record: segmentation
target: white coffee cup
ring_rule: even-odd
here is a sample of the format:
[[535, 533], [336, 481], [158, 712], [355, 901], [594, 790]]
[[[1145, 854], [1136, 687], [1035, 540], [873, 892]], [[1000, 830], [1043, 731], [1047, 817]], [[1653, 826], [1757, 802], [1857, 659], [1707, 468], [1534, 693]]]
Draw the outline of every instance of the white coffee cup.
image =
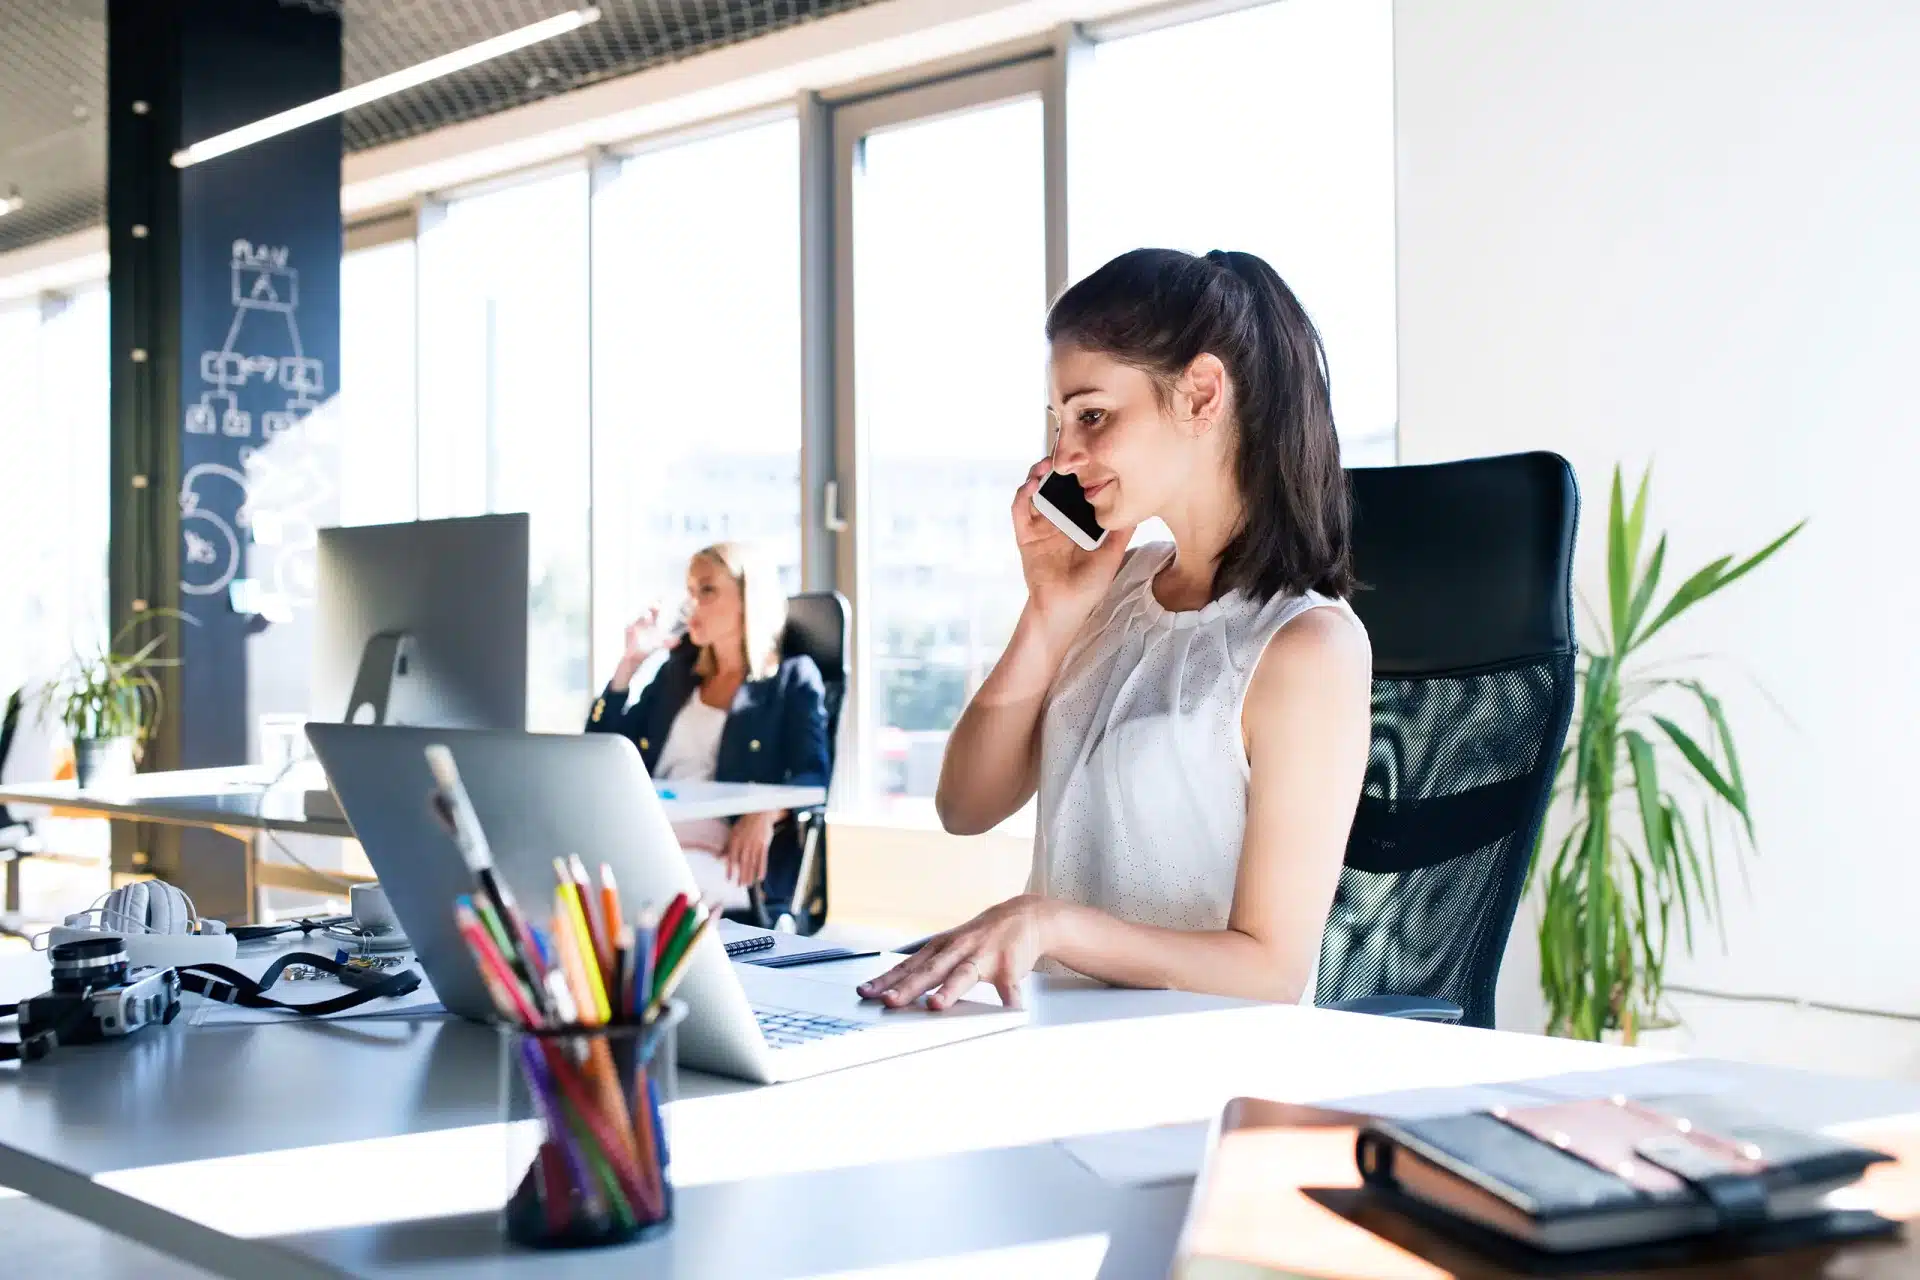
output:
[[367, 933], [375, 934], [396, 933], [400, 931], [400, 926], [386, 894], [377, 882], [350, 885], [349, 890], [350, 910], [356, 924]]

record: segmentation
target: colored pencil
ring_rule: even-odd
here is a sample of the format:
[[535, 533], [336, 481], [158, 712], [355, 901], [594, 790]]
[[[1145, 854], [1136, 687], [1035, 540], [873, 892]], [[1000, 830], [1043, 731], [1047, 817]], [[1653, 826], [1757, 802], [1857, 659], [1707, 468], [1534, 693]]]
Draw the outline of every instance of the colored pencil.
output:
[[658, 916], [650, 909], [641, 913], [634, 929], [631, 949], [634, 957], [635, 968], [627, 1015], [636, 1020], [640, 1019], [651, 1000], [654, 970], [655, 937], [659, 922]]
[[625, 933], [618, 890], [610, 864], [602, 863], [600, 867], [600, 920], [603, 930], [603, 963], [610, 974], [616, 970], [614, 963], [614, 951], [618, 948]]
[[655, 993], [645, 1014], [645, 1020], [652, 1021], [658, 1017], [675, 989], [683, 978], [696, 946], [710, 922], [711, 917], [700, 921], [685, 947], [681, 949], [671, 967], [662, 973], [655, 983]]
[[553, 928], [553, 944], [568, 985], [579, 1020], [585, 1026], [601, 1025], [596, 1019], [597, 1012], [581, 951], [579, 932], [570, 919], [571, 898], [568, 892], [571, 885], [556, 886]]
[[655, 938], [654, 966], [657, 971], [660, 967], [662, 956], [667, 945], [671, 942], [682, 915], [692, 904], [687, 894], [681, 892], [673, 898], [661, 916]]
[[508, 967], [485, 930], [468, 899], [462, 898], [456, 904], [456, 920], [459, 930], [473, 952], [484, 982], [488, 985], [496, 1004], [506, 1004], [502, 1011], [503, 1017], [516, 1018], [525, 1025], [540, 1027], [542, 1020], [519, 980]]
[[[549, 1034], [520, 1039], [521, 1070], [547, 1132], [521, 1193], [536, 1196], [547, 1233], [602, 1233], [656, 1221], [666, 1213], [666, 1138], [649, 1058], [665, 1029], [662, 1014], [719, 912], [689, 893], [676, 894], [663, 910], [644, 904], [631, 916], [624, 912], [613, 870], [603, 863], [595, 885], [578, 855], [555, 859], [553, 914], [543, 927], [528, 920], [491, 866], [490, 854], [444, 748], [436, 755], [440, 804], [475, 875], [475, 891], [454, 901], [455, 923], [502, 1021]], [[617, 1042], [593, 1030], [613, 1024], [626, 1028]]]
[[591, 931], [584, 914], [584, 905], [577, 885], [568, 880], [556, 887], [556, 930], [564, 935], [570, 928], [574, 954], [578, 962], [583, 986], [582, 1010], [593, 1009], [595, 1025], [604, 1025], [610, 1020], [611, 1012], [607, 999], [606, 988]]
[[576, 853], [566, 859], [567, 877], [574, 886], [582, 908], [582, 916], [591, 944], [591, 950], [596, 962], [595, 967], [603, 976], [610, 961], [609, 942], [606, 934], [600, 901], [594, 889], [583, 860]]
[[682, 915], [671, 940], [663, 951], [656, 971], [654, 997], [658, 999], [660, 982], [665, 975], [675, 970], [690, 949], [690, 945], [706, 916], [704, 908], [696, 903], [690, 910]]
[[529, 1082], [531, 1094], [547, 1125], [549, 1139], [559, 1150], [583, 1199], [590, 1207], [589, 1212], [601, 1216], [606, 1212], [603, 1196], [580, 1148], [578, 1137], [562, 1109], [556, 1084], [542, 1045], [530, 1038], [522, 1039], [520, 1047], [523, 1063], [523, 1073]]
[[[556, 1056], [548, 1059], [561, 1098], [586, 1127], [595, 1141], [585, 1146], [591, 1156], [596, 1145], [617, 1175], [621, 1186], [634, 1191], [646, 1199], [645, 1180], [641, 1174], [636, 1150], [621, 1129], [611, 1127], [607, 1110], [595, 1106], [591, 1087], [577, 1067]], [[594, 1044], [604, 1051], [604, 1039], [595, 1038]], [[619, 1114], [624, 1122], [625, 1114], [623, 1107]]]

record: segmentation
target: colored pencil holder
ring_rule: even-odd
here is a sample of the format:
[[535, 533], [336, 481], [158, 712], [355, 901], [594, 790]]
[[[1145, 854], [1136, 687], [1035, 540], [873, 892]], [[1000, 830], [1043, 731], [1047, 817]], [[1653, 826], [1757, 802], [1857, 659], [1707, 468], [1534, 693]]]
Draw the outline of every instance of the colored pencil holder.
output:
[[664, 1109], [675, 1097], [676, 1027], [688, 1012], [685, 1002], [671, 1000], [655, 1023], [545, 1029], [501, 1028], [503, 1115], [510, 1123], [531, 1116], [523, 1141], [509, 1143], [511, 1189], [504, 1212], [504, 1232], [513, 1243], [537, 1249], [583, 1248], [632, 1242], [660, 1234], [671, 1226], [673, 1200]]

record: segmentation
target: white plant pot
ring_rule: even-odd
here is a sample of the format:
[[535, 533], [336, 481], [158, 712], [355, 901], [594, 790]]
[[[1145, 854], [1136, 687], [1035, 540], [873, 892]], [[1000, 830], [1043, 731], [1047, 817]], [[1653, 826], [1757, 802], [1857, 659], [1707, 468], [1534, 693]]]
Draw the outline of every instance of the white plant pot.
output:
[[122, 782], [134, 776], [135, 768], [133, 741], [129, 736], [105, 739], [76, 739], [74, 743], [76, 784], [83, 790], [104, 784]]

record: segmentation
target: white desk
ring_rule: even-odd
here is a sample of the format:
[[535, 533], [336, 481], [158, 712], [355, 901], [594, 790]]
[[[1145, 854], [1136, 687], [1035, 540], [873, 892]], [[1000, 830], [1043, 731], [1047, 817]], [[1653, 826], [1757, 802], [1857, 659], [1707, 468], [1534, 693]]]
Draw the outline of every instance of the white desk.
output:
[[[257, 904], [259, 887], [277, 887], [338, 892], [330, 880], [290, 864], [266, 860], [259, 843], [262, 835], [289, 833], [353, 839], [353, 828], [341, 817], [306, 815], [305, 790], [325, 788], [325, 777], [315, 761], [278, 780], [264, 765], [138, 774], [123, 782], [80, 789], [73, 780], [0, 785], [0, 804], [46, 806], [118, 820], [164, 823], [217, 830], [243, 843], [247, 857], [249, 901]], [[825, 788], [736, 783], [670, 783], [660, 787], [663, 808], [673, 822], [812, 807], [826, 803]]]
[[[727, 1277], [811, 1276], [1005, 1250], [941, 1273], [1120, 1277], [1163, 1276], [1188, 1194], [1184, 1182], [1142, 1188], [1110, 1184], [1078, 1163], [1056, 1139], [1209, 1118], [1235, 1094], [1321, 1101], [1440, 1085], [1491, 1084], [1483, 1098], [1546, 1077], [1575, 1093], [1656, 1093], [1725, 1086], [1756, 1097], [1793, 1124], [1819, 1124], [1920, 1109], [1915, 1086], [1853, 1081], [1836, 1088], [1801, 1073], [1680, 1060], [1597, 1045], [1157, 992], [1123, 992], [1053, 981], [1034, 988], [1035, 1024], [1019, 1031], [793, 1084], [757, 1089], [689, 1072], [668, 1114], [677, 1194], [675, 1228], [660, 1240], [628, 1248], [539, 1255], [505, 1248], [496, 1213], [506, 1181], [494, 1033], [456, 1020], [151, 1029], [118, 1044], [66, 1049], [41, 1064], [0, 1067], [0, 1183], [223, 1276], [491, 1276], [551, 1280], [604, 1275]], [[851, 982], [886, 962], [872, 959], [794, 972]], [[19, 960], [0, 999], [44, 988], [31, 960]], [[1571, 1074], [1637, 1065], [1645, 1084]], [[1022, 1250], [1055, 1249], [1037, 1269], [1016, 1270]], [[1411, 1096], [1381, 1103], [1405, 1112], [1436, 1104]]]
[[[325, 786], [324, 775], [296, 772], [272, 788], [273, 773], [260, 765], [223, 768], [144, 773], [122, 782], [81, 789], [71, 780], [0, 785], [0, 803], [55, 807], [117, 819], [227, 829], [309, 834], [351, 839], [354, 833], [346, 820], [305, 815], [304, 790]], [[662, 804], [671, 822], [731, 816], [760, 811], [806, 808], [825, 803], [825, 788], [706, 782], [662, 785]]]

